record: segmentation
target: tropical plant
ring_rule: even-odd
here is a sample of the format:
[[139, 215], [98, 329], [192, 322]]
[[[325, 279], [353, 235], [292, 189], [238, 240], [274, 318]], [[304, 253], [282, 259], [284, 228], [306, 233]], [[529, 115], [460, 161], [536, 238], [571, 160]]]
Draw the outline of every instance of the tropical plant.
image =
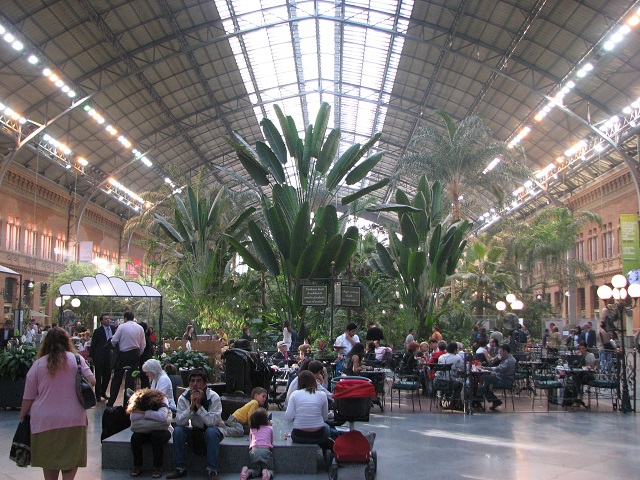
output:
[[506, 269], [503, 261], [506, 254], [506, 248], [496, 244], [496, 237], [491, 238], [485, 235], [472, 241], [464, 253], [463, 262], [458, 272], [451, 277], [462, 282], [464, 290], [473, 290], [472, 303], [475, 307], [475, 315], [480, 319], [484, 314], [484, 308], [493, 304], [493, 299], [501, 295], [508, 290], [512, 290], [516, 283], [516, 278], [514, 274]]
[[[227, 139], [247, 172], [258, 187], [271, 187], [271, 196], [261, 193], [261, 207], [264, 228], [256, 221], [249, 221], [248, 228], [252, 249], [240, 237], [228, 237], [248, 266], [254, 269], [268, 272], [276, 281], [277, 296], [286, 302], [282, 313], [299, 331], [303, 330], [302, 319], [305, 309], [302, 303], [302, 283], [315, 280], [327, 283], [333, 274], [338, 274], [344, 270], [357, 246], [358, 230], [354, 225], [343, 233], [335, 205], [331, 203], [337, 195], [343, 181], [348, 185], [360, 184], [382, 157], [383, 152], [378, 152], [364, 159], [381, 135], [375, 135], [363, 145], [357, 144], [350, 146], [336, 161], [341, 131], [335, 128], [324, 138], [329, 120], [330, 105], [322, 103], [314, 124], [307, 127], [303, 139], [299, 137], [293, 118], [285, 115], [276, 104], [275, 109], [283, 135], [267, 117], [260, 122], [267, 142], [258, 141], [254, 150], [241, 135], [236, 133], [235, 140]], [[390, 180], [386, 178], [342, 198], [341, 203], [346, 205], [386, 185]], [[294, 166], [286, 166], [292, 158]]]
[[424, 337], [426, 331], [430, 329], [436, 317], [436, 308], [439, 298], [440, 290], [455, 271], [466, 244], [466, 237], [472, 225], [468, 220], [454, 220], [450, 215], [443, 219], [442, 204], [442, 185], [438, 180], [430, 186], [425, 177], [421, 176], [415, 196], [412, 202], [403, 190], [396, 189], [396, 204], [368, 207], [369, 211], [392, 211], [397, 212], [402, 239], [393, 228], [389, 228], [389, 247], [380, 243], [376, 244], [377, 256], [372, 260], [376, 269], [390, 277], [399, 279], [400, 293], [402, 301], [414, 314], [418, 324], [418, 337]]
[[226, 189], [222, 188], [215, 193], [199, 195], [190, 185], [187, 189], [186, 202], [179, 196], [175, 197], [176, 207], [171, 220], [156, 214], [155, 219], [174, 246], [175, 256], [179, 259], [176, 278], [186, 295], [197, 297], [202, 294], [211, 294], [220, 288], [224, 280], [226, 266], [234, 254], [226, 239], [226, 235], [241, 234], [244, 222], [255, 210], [254, 206], [231, 218]]
[[[513, 160], [511, 153], [504, 142], [494, 141], [490, 130], [477, 115], [469, 116], [456, 124], [448, 114], [441, 110], [434, 110], [434, 114], [440, 123], [427, 125], [418, 129], [411, 140], [410, 147], [412, 152], [399, 160], [397, 177], [404, 177], [408, 174], [417, 177], [424, 174], [432, 181], [440, 180], [443, 184], [450, 201], [452, 214], [456, 220], [462, 218], [463, 208], [472, 206], [476, 201], [473, 197], [474, 192], [481, 192], [479, 196], [491, 195], [498, 203], [502, 203], [505, 191], [511, 191], [514, 181], [521, 181], [527, 177], [529, 170], [522, 164]], [[490, 162], [499, 156], [503, 161], [498, 168], [486, 169]]]
[[0, 352], [0, 378], [9, 378], [14, 381], [19, 378], [24, 378], [32, 365], [35, 359], [37, 352], [33, 346], [25, 344], [15, 348], [10, 348], [4, 351]]
[[160, 360], [163, 366], [167, 364], [173, 364], [176, 368], [186, 370], [192, 370], [197, 369], [206, 371], [209, 376], [214, 372], [207, 356], [199, 352], [192, 350], [184, 350], [180, 348], [168, 354], [163, 354]]
[[[594, 276], [588, 265], [583, 261], [574, 257], [575, 242], [581, 229], [585, 224], [594, 223], [601, 227], [602, 223], [601, 218], [596, 214], [584, 211], [578, 212], [572, 212], [567, 208], [549, 207], [537, 213], [527, 223], [514, 226], [509, 233], [511, 237], [510, 252], [513, 256], [515, 263], [520, 264], [525, 272], [534, 272], [536, 266], [540, 266], [540, 275], [536, 275], [532, 285], [542, 285], [544, 290], [548, 284], [557, 284], [562, 292], [567, 287], [582, 283], [583, 278], [594, 281]], [[529, 273], [525, 278], [534, 277]]]

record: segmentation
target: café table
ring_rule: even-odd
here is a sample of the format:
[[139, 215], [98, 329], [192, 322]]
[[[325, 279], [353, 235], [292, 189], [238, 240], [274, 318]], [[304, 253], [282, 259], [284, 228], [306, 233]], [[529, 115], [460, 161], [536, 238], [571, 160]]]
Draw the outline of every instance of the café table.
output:
[[[583, 387], [588, 384], [589, 379], [593, 377], [593, 370], [589, 367], [573, 367], [567, 364], [556, 367], [556, 370], [564, 383], [564, 395], [563, 406], [582, 406], [589, 410], [589, 406], [585, 404], [581, 397]], [[575, 396], [568, 398], [567, 393], [572, 391], [572, 387], [575, 387]]]

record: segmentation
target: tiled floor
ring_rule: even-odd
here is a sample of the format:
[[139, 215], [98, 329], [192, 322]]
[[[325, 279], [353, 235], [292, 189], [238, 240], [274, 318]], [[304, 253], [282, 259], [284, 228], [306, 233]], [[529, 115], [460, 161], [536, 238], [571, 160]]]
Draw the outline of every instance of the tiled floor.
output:
[[[569, 480], [636, 479], [640, 468], [640, 416], [633, 413], [625, 414], [601, 411], [566, 411], [553, 406], [549, 413], [532, 414], [530, 397], [516, 399], [516, 412], [504, 411], [469, 416], [456, 413], [429, 413], [428, 400], [414, 414], [404, 400], [400, 408], [380, 414], [378, 407], [374, 408], [369, 423], [356, 425], [359, 429], [375, 431], [377, 435], [375, 447], [378, 457], [378, 479], [395, 479], [436, 477], [440, 479], [556, 479]], [[100, 422], [103, 405], [89, 411], [89, 466], [80, 470], [76, 478], [111, 480], [129, 478], [128, 470], [101, 470]], [[18, 467], [8, 459], [10, 444], [18, 419], [18, 411], [0, 411], [0, 449], [6, 453], [0, 459], [0, 479], [43, 479], [41, 469]], [[364, 478], [362, 466], [340, 468], [339, 479], [344, 480]], [[281, 480], [327, 479], [326, 472], [315, 475], [276, 475]], [[221, 475], [222, 480], [239, 478], [237, 474]], [[204, 478], [201, 474], [191, 478]]]

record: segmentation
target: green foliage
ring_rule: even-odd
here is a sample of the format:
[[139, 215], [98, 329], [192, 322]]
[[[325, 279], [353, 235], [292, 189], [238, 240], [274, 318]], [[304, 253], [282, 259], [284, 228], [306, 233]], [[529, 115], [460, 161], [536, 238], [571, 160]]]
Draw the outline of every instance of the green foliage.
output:
[[9, 378], [14, 381], [18, 378], [24, 378], [32, 365], [35, 359], [37, 352], [33, 346], [25, 344], [15, 348], [10, 348], [5, 351], [0, 352], [0, 377], [5, 378]]
[[470, 348], [470, 335], [472, 328], [476, 321], [470, 306], [456, 302], [452, 302], [448, 306], [440, 318], [439, 324], [439, 329], [443, 336], [448, 341], [462, 342], [466, 348]]
[[448, 278], [455, 273], [460, 258], [466, 246], [466, 237], [472, 225], [468, 220], [454, 220], [449, 216], [443, 219], [442, 204], [442, 188], [440, 182], [435, 182], [431, 187], [422, 175], [413, 201], [399, 188], [396, 193], [396, 204], [400, 207], [384, 206], [377, 207], [397, 212], [402, 240], [393, 229], [389, 228], [389, 247], [379, 242], [376, 246], [377, 255], [371, 260], [375, 270], [392, 278], [399, 279], [400, 295], [407, 308], [412, 311], [418, 323], [418, 335], [423, 337], [437, 317], [436, 308], [438, 303], [440, 290], [445, 284]]
[[213, 370], [209, 361], [208, 357], [201, 353], [193, 350], [184, 350], [180, 348], [169, 354], [163, 354], [160, 360], [163, 366], [169, 363], [173, 364], [177, 369], [186, 369], [190, 370], [195, 369], [200, 369], [206, 371], [209, 376], [213, 375]]
[[584, 211], [578, 212], [572, 212], [567, 208], [561, 208], [549, 207], [537, 213], [528, 222], [512, 225], [507, 233], [509, 253], [517, 264], [522, 264], [528, 275], [538, 264], [542, 269], [542, 275], [534, 280], [536, 284], [546, 286], [554, 283], [559, 285], [562, 292], [567, 287], [582, 283], [583, 277], [590, 281], [595, 281], [595, 277], [587, 264], [579, 259], [574, 258], [575, 243], [580, 231], [584, 225], [593, 224], [601, 227], [602, 223], [601, 218], [596, 214]]
[[506, 249], [498, 244], [498, 239], [486, 235], [479, 238], [474, 239], [465, 252], [461, 268], [453, 277], [461, 286], [462, 293], [461, 297], [469, 300], [471, 304], [475, 306], [475, 315], [481, 318], [484, 314], [484, 308], [492, 305], [507, 292], [515, 290], [516, 276], [506, 268], [505, 261]]
[[[512, 190], [516, 182], [527, 178], [529, 171], [523, 164], [513, 160], [511, 152], [504, 142], [493, 141], [492, 133], [479, 116], [473, 115], [463, 119], [457, 125], [445, 111], [436, 110], [434, 122], [419, 128], [411, 140], [412, 152], [400, 160], [397, 176], [402, 178], [409, 174], [417, 178], [422, 175], [434, 181], [441, 181], [449, 198], [454, 218], [458, 219], [462, 217], [464, 208], [468, 208], [479, 201], [483, 204], [487, 195], [502, 204], [503, 192]], [[496, 156], [502, 158], [501, 166], [488, 172], [483, 171]]]
[[[347, 184], [354, 184], [365, 178], [381, 158], [382, 151], [365, 158], [381, 135], [377, 133], [363, 145], [357, 144], [351, 146], [336, 159], [340, 136], [339, 130], [335, 129], [325, 136], [330, 114], [330, 106], [323, 102], [313, 125], [308, 125], [302, 139], [292, 118], [285, 115], [279, 107], [275, 108], [282, 136], [271, 120], [264, 118], [261, 122], [266, 142], [257, 142], [255, 151], [240, 134], [236, 133], [235, 139], [225, 139], [235, 150], [244, 168], [258, 186], [271, 186], [271, 195], [262, 194], [261, 199], [262, 222], [249, 221], [250, 245], [242, 236], [229, 234], [227, 238], [249, 267], [268, 273], [275, 281], [276, 295], [283, 300], [282, 315], [301, 331], [304, 325], [296, 325], [304, 315], [306, 310], [301, 301], [301, 287], [304, 280], [315, 279], [326, 282], [332, 274], [332, 261], [336, 275], [344, 270], [357, 247], [358, 229], [352, 226], [344, 232], [333, 201], [338, 192], [340, 183], [346, 179]], [[366, 189], [359, 189], [351, 195], [342, 199], [344, 205], [388, 184], [388, 178]], [[286, 166], [293, 159], [293, 167]]]

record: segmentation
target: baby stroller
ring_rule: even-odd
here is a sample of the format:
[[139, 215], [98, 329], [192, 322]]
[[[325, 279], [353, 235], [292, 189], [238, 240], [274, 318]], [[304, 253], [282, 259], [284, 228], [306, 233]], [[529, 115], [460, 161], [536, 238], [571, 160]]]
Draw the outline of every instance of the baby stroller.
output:
[[359, 431], [354, 429], [354, 422], [359, 421], [369, 421], [369, 415], [372, 399], [376, 397], [376, 392], [373, 384], [369, 379], [362, 377], [339, 377], [332, 380], [334, 406], [335, 414], [334, 419], [336, 423], [349, 422], [349, 431], [339, 436], [335, 441], [328, 472], [330, 480], [338, 480], [338, 468], [347, 464], [366, 464], [365, 471], [365, 480], [372, 480], [376, 478], [377, 464], [377, 453], [372, 450], [376, 434], [370, 434], [369, 438]]

